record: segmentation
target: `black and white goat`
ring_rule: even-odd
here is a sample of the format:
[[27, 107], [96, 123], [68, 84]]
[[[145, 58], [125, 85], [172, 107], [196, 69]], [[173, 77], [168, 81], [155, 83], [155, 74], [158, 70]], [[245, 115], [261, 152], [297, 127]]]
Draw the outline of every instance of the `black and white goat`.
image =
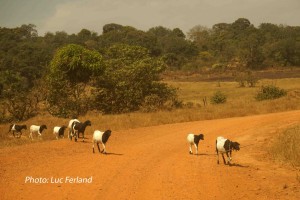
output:
[[24, 129], [27, 130], [27, 126], [25, 125], [23, 125], [11, 124], [8, 132], [11, 132], [12, 131], [13, 136], [16, 137], [15, 132], [20, 134], [17, 135], [18, 138], [20, 138], [22, 134], [22, 130]]
[[30, 137], [33, 141], [33, 134], [38, 134], [39, 139], [42, 135], [43, 130], [48, 128], [47, 127], [46, 125], [36, 126], [38, 125], [32, 125], [30, 126], [30, 130], [29, 139]]
[[68, 132], [68, 138], [72, 139], [71, 135], [73, 131], [72, 128], [73, 123], [76, 122], [81, 122], [77, 119], [71, 119], [69, 122], [68, 127], [69, 131]]
[[54, 127], [53, 129], [53, 133], [56, 137], [57, 141], [59, 137], [65, 138], [64, 137], [64, 132], [67, 127], [63, 125], [64, 126], [59, 127], [59, 126]]
[[72, 125], [72, 131], [70, 140], [71, 139], [72, 141], [72, 137], [75, 137], [75, 142], [77, 142], [79, 134], [82, 133], [83, 137], [83, 143], [85, 138], [84, 135], [84, 133], [87, 126], [91, 126], [91, 122], [92, 121], [88, 120], [84, 122], [83, 123], [74, 121]]
[[100, 130], [95, 130], [93, 134], [93, 153], [95, 153], [94, 148], [95, 143], [96, 143], [99, 151], [100, 152], [99, 142], [100, 143], [101, 143], [103, 147], [103, 151], [102, 149], [101, 153], [106, 153], [106, 149], [105, 145], [111, 135], [111, 130], [107, 130], [104, 132], [98, 131]]
[[224, 156], [224, 152], [227, 156], [228, 160], [227, 164], [231, 164], [230, 163], [232, 159], [231, 157], [233, 149], [234, 150], [239, 151], [240, 149], [240, 144], [237, 142], [230, 141], [230, 140], [225, 138], [221, 136], [216, 138], [216, 151], [218, 158], [217, 162], [219, 165], [219, 153], [223, 154], [222, 155], [223, 161], [225, 165], [226, 163]]
[[190, 146], [189, 149], [190, 150], [189, 153], [192, 154], [193, 154], [192, 149], [192, 145], [194, 145], [196, 149], [196, 155], [198, 155], [198, 145], [200, 141], [200, 140], [204, 140], [204, 135], [202, 134], [197, 135], [190, 133], [189, 135], [188, 133], [187, 140]]

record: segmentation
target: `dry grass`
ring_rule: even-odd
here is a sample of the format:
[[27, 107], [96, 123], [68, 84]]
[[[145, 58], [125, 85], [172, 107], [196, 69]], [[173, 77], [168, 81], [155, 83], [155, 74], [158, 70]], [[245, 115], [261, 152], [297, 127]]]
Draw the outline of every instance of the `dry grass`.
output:
[[296, 127], [289, 128], [282, 132], [278, 134], [278, 136], [275, 141], [271, 148], [271, 153], [274, 158], [280, 162], [287, 162], [291, 164], [296, 167], [300, 167], [300, 144], [299, 146], [300, 140], [300, 126], [296, 126]]
[[249, 104], [250, 103], [257, 103], [254, 97], [257, 92], [262, 85], [267, 85], [271, 84], [287, 90], [290, 93], [294, 93], [294, 95], [298, 93], [298, 98], [300, 98], [300, 78], [292, 78], [290, 79], [285, 79], [271, 80], [265, 79], [261, 80], [257, 86], [252, 88], [246, 87], [239, 87], [238, 82], [166, 82], [169, 84], [179, 89], [179, 97], [182, 101], [187, 102], [191, 102], [195, 104], [203, 105], [203, 98], [207, 97], [208, 98], [212, 96], [217, 90], [224, 92], [228, 97], [228, 102], [231, 103], [241, 102]]
[[[107, 129], [116, 130], [125, 130], [133, 128], [165, 124], [185, 122], [200, 120], [208, 120], [220, 118], [225, 118], [243, 116], [258, 114], [270, 113], [300, 109], [300, 78], [292, 78], [290, 79], [266, 80], [261, 80], [258, 86], [254, 88], [240, 88], [236, 82], [221, 82], [219, 85], [218, 82], [166, 82], [169, 84], [179, 88], [178, 94], [183, 103], [190, 106], [185, 106], [184, 108], [170, 111], [161, 111], [150, 113], [144, 113], [138, 112], [126, 114], [114, 115], [103, 115], [96, 112], [91, 112], [84, 116], [78, 118], [83, 121], [88, 119], [92, 121], [92, 127], [88, 127], [86, 133], [89, 138], [95, 129], [103, 130]], [[37, 125], [46, 124], [48, 128], [43, 137], [43, 141], [56, 139], [52, 132], [54, 126], [68, 124], [69, 119], [58, 118], [45, 114], [30, 119], [22, 123], [27, 125], [28, 127], [33, 124]], [[256, 93], [259, 89], [260, 85], [266, 85], [273, 84], [288, 91], [288, 95], [279, 99], [267, 101], [256, 101], [254, 97]], [[0, 124], [0, 147], [11, 146], [30, 143], [33, 141], [28, 140], [29, 130], [25, 131], [21, 139], [12, 138], [12, 134], [7, 133], [9, 124]], [[227, 103], [220, 105], [210, 105], [209, 98], [218, 89], [227, 95]], [[207, 97], [208, 104], [204, 107], [203, 102], [203, 97]], [[40, 141], [36, 139], [32, 142]]]

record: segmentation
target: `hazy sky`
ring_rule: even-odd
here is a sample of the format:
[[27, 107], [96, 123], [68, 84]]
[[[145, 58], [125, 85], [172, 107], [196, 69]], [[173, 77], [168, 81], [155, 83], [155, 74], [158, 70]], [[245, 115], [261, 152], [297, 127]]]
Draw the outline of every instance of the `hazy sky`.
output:
[[36, 25], [39, 35], [44, 35], [45, 32], [65, 31], [68, 33], [78, 33], [83, 27], [101, 34], [103, 25], [110, 23], [114, 23], [131, 26], [141, 30], [147, 30], [152, 27], [159, 26], [163, 26], [171, 29], [176, 28], [182, 29], [185, 33], [195, 26], [200, 25], [210, 27], [215, 24], [222, 22], [231, 23], [241, 17], [249, 19], [251, 23], [257, 26], [262, 23], [267, 22], [276, 24], [280, 24], [296, 26], [300, 26], [300, 0], [0, 0], [0, 27], [7, 27], [11, 28], [30, 23]]

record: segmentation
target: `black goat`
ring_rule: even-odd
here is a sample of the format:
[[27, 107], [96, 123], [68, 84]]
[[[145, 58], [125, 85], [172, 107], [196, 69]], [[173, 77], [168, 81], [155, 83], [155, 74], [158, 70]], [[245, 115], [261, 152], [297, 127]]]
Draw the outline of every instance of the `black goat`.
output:
[[79, 134], [80, 133], [82, 133], [83, 137], [83, 143], [85, 138], [84, 135], [84, 133], [87, 126], [91, 126], [91, 122], [92, 121], [88, 120], [84, 122], [83, 123], [74, 121], [72, 125], [72, 132], [70, 138], [71, 141], [73, 136], [74, 138], [75, 136], [75, 142], [77, 142]]
[[24, 129], [27, 130], [27, 126], [25, 125], [23, 125], [11, 124], [8, 132], [11, 132], [12, 131], [14, 138], [15, 136], [16, 138], [15, 131], [16, 133], [20, 133], [17, 137], [20, 138], [22, 134], [22, 130]]

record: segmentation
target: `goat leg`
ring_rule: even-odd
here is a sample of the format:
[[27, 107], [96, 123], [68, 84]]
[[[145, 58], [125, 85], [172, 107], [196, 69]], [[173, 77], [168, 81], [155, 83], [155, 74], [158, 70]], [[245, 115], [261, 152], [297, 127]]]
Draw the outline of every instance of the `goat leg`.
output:
[[99, 145], [99, 143], [97, 143], [98, 151], [101, 152]]
[[228, 160], [227, 164], [228, 163], [229, 165], [231, 161], [231, 157], [228, 153], [227, 151], [226, 153]]
[[225, 162], [224, 154], [222, 152], [222, 156], [224, 164], [226, 165], [226, 160]]
[[103, 148], [102, 153], [106, 154], [106, 148], [104, 143], [102, 143]]

